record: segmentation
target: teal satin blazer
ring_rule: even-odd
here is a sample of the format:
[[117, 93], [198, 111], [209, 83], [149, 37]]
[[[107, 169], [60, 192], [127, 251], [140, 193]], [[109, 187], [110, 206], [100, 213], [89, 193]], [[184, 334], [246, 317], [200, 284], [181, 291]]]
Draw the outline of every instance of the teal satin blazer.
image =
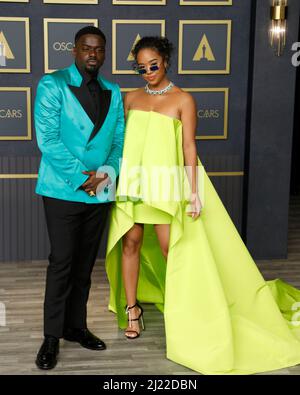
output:
[[68, 68], [59, 70], [51, 74], [45, 75], [39, 82], [35, 101], [34, 114], [37, 142], [42, 154], [36, 189], [36, 193], [41, 195], [65, 200], [89, 203], [99, 203], [112, 200], [104, 192], [96, 197], [91, 197], [84, 191], [78, 188], [89, 178], [82, 171], [97, 171], [100, 166], [111, 166], [117, 176], [119, 172], [119, 162], [122, 156], [125, 126], [123, 104], [119, 86], [98, 75], [98, 80], [102, 89], [100, 106], [106, 104], [106, 109], [101, 121], [101, 125], [98, 130], [82, 106], [75, 93], [82, 82], [82, 76], [74, 63]]

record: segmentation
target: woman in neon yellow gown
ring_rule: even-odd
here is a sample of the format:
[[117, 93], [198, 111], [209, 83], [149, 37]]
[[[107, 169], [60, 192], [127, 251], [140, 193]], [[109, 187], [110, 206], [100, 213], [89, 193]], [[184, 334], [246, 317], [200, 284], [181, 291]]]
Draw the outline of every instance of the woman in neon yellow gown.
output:
[[[153, 303], [164, 313], [166, 336], [167, 358], [203, 374], [250, 374], [278, 369], [300, 364], [300, 328], [299, 323], [300, 291], [278, 279], [266, 282], [261, 275], [209, 179], [204, 170], [199, 176], [198, 200], [192, 202], [193, 217], [186, 212], [189, 202], [184, 193], [180, 201], [154, 200], [144, 186], [140, 175], [133, 187], [129, 188], [129, 173], [134, 167], [141, 166], [148, 171], [155, 166], [184, 168], [186, 162], [183, 148], [185, 117], [170, 112], [177, 106], [172, 101], [171, 92], [179, 88], [170, 86], [165, 70], [168, 60], [170, 44], [166, 38], [142, 38], [133, 51], [140, 72], [148, 83], [148, 88], [168, 88], [160, 95], [150, 95], [148, 100], [147, 92], [135, 91], [124, 100], [127, 117], [124, 151], [115, 205], [112, 210], [106, 261], [106, 268], [110, 285], [110, 310], [117, 313], [119, 328], [126, 328], [128, 324], [125, 309], [127, 303], [122, 272], [122, 240], [136, 224], [143, 224], [143, 237], [141, 242], [137, 299], [141, 303]], [[166, 258], [155, 231], [156, 224], [169, 224], [169, 236], [168, 253]], [[184, 191], [193, 186], [193, 180], [186, 177], [182, 183]], [[139, 335], [138, 321], [134, 321], [134, 331], [128, 333]], [[199, 200], [203, 206], [199, 214]]]

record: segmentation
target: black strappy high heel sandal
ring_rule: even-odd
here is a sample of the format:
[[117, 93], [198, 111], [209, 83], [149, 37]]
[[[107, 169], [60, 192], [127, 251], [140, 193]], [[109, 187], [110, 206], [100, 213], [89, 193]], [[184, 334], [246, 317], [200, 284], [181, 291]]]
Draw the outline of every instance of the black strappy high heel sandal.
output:
[[[126, 314], [128, 314], [128, 317], [129, 327], [132, 327], [132, 322], [134, 321], [138, 321], [140, 325], [141, 322], [142, 331], [143, 330], [145, 330], [144, 322], [143, 317], [143, 308], [137, 303], [136, 303], [132, 306], [126, 306]], [[132, 329], [127, 329], [125, 332], [125, 337], [128, 339], [135, 339], [139, 337], [140, 336], [140, 332], [137, 331]], [[139, 318], [131, 319], [130, 316], [130, 310], [134, 308], [134, 307], [138, 307], [140, 309], [140, 313], [138, 317]], [[134, 336], [127, 336], [127, 332], [128, 334], [131, 333], [136, 335]]]

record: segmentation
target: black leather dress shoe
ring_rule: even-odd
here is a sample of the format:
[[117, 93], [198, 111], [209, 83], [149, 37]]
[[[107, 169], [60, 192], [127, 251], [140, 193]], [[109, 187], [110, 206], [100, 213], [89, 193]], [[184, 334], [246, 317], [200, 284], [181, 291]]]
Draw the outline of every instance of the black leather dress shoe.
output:
[[106, 346], [104, 342], [94, 335], [86, 328], [87, 329], [69, 329], [64, 332], [64, 334], [63, 338], [68, 341], [77, 342], [83, 347], [92, 350], [105, 350]]
[[51, 336], [45, 336], [45, 338], [39, 351], [35, 362], [38, 368], [45, 370], [53, 369], [56, 365], [57, 361], [57, 356], [59, 352], [59, 339], [55, 337]]

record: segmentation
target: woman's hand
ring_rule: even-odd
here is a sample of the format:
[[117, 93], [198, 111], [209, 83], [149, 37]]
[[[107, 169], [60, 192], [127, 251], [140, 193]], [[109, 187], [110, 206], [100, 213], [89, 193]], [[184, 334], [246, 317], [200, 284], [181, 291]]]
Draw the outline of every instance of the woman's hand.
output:
[[201, 210], [203, 207], [199, 197], [198, 193], [193, 193], [191, 194], [190, 203], [187, 209], [187, 215], [192, 217], [194, 219], [198, 218], [200, 216]]

